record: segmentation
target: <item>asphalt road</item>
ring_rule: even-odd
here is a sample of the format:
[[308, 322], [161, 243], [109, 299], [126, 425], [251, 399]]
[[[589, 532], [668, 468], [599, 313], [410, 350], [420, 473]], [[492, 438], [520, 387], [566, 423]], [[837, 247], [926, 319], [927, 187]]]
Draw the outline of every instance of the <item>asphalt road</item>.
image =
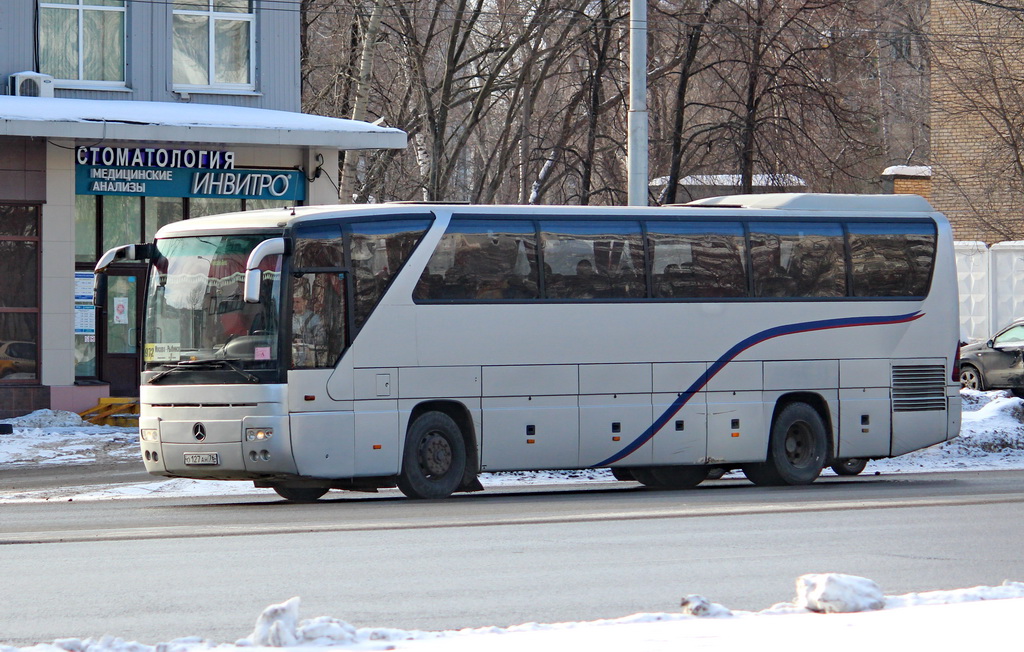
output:
[[621, 617], [636, 612], [676, 611], [681, 596], [696, 592], [733, 609], [757, 610], [793, 598], [795, 577], [808, 572], [845, 572], [873, 578], [890, 594], [1024, 580], [1024, 471], [829, 478], [805, 488], [757, 488], [742, 480], [715, 481], [686, 492], [652, 491], [631, 483], [501, 489], [434, 502], [409, 501], [392, 492], [370, 495], [334, 492], [315, 505], [288, 504], [273, 497], [121, 500], [0, 505], [0, 643], [25, 646], [58, 638], [112, 635], [149, 644], [199, 634], [221, 644], [247, 635], [262, 608], [296, 595], [303, 597], [302, 618], [329, 615], [362, 626], [432, 629]]

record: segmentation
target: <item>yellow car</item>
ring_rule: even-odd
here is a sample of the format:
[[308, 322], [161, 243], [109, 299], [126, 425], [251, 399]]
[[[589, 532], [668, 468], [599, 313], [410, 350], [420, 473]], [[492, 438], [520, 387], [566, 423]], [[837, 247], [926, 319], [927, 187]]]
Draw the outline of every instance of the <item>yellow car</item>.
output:
[[37, 363], [36, 358], [36, 346], [33, 342], [19, 341], [0, 342], [0, 378], [4, 378], [14, 374], [30, 374], [34, 379], [36, 372]]

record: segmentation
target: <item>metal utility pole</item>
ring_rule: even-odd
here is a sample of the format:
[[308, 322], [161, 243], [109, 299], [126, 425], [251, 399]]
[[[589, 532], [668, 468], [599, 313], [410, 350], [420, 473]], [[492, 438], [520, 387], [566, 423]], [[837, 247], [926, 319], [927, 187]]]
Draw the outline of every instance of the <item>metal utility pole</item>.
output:
[[628, 114], [628, 140], [627, 151], [628, 173], [628, 205], [633, 206], [646, 206], [648, 202], [648, 127], [646, 67], [647, 61], [647, 0], [630, 0], [630, 104]]

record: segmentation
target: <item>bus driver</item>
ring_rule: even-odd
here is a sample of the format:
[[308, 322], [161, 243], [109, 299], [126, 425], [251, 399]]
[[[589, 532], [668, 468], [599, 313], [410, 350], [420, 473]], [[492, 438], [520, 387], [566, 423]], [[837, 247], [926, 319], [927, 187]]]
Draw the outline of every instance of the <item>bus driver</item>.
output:
[[295, 279], [293, 291], [292, 335], [293, 341], [292, 350], [293, 366], [297, 368], [318, 366], [326, 352], [326, 331], [321, 317], [311, 309], [311, 289], [306, 278]]

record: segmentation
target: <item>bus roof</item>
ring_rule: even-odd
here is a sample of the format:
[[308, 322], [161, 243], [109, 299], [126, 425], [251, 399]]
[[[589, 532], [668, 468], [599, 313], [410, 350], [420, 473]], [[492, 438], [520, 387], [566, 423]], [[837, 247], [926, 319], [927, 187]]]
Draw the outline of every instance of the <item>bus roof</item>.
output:
[[515, 205], [506, 206], [428, 203], [397, 203], [301, 206], [228, 213], [174, 222], [163, 227], [156, 234], [158, 238], [181, 236], [189, 234], [247, 230], [254, 231], [280, 231], [299, 222], [322, 217], [364, 217], [382, 213], [429, 213], [434, 211], [512, 216], [509, 209], [517, 209], [519, 217], [559, 214], [579, 214], [582, 210], [595, 217], [627, 211], [642, 211], [654, 216], [660, 211], [674, 210], [677, 215], [689, 208], [735, 208], [755, 210], [778, 210], [808, 212], [903, 214], [931, 214], [935, 212], [927, 200], [917, 195], [869, 195], [790, 193], [721, 196], [697, 200], [688, 204], [663, 207]]
[[934, 209], [927, 200], [920, 196], [908, 194], [875, 195], [803, 193], [768, 193], [713, 197], [692, 201], [686, 206], [733, 207], [798, 211], [819, 211], [913, 213], [934, 213]]

